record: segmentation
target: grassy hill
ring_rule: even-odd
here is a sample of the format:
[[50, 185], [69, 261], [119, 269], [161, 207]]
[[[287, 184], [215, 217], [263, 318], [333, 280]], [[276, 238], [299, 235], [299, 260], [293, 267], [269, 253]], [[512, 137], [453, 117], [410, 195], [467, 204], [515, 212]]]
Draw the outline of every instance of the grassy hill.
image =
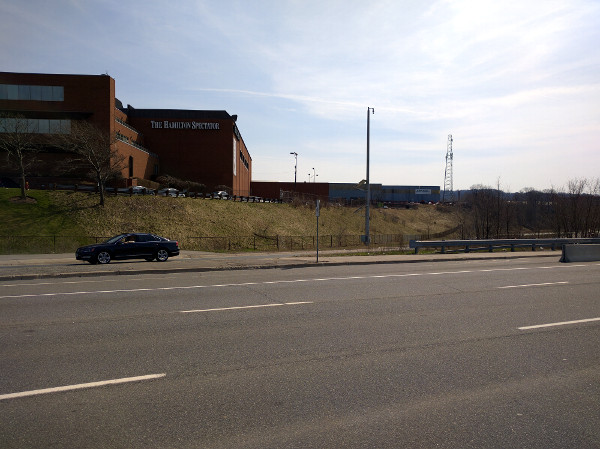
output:
[[[183, 249], [239, 249], [246, 245], [252, 248], [252, 243], [231, 245], [232, 238], [236, 243], [243, 238], [248, 242], [255, 239], [281, 242], [281, 249], [299, 249], [296, 245], [310, 246], [316, 233], [316, 221], [314, 206], [264, 203], [246, 203], [218, 200], [140, 196], [129, 196], [108, 197], [104, 208], [97, 206], [97, 195], [85, 193], [42, 191], [28, 191], [30, 201], [23, 203], [14, 201], [19, 189], [0, 189], [0, 210], [3, 226], [0, 232], [0, 253], [21, 252], [54, 252], [71, 251], [79, 245], [127, 231], [150, 232], [179, 240]], [[456, 227], [456, 218], [450, 210], [430, 205], [421, 205], [414, 209], [371, 209], [370, 229], [372, 235], [411, 235], [440, 233]], [[320, 238], [340, 241], [343, 236], [352, 236], [348, 241], [356, 242], [365, 229], [364, 208], [331, 206], [321, 207], [319, 222]], [[215, 242], [212, 248], [205, 244], [210, 241]]]

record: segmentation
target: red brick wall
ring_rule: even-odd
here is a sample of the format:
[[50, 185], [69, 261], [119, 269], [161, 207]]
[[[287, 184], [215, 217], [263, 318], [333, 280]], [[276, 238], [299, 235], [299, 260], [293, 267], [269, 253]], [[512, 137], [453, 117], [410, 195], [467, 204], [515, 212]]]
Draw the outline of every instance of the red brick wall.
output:
[[252, 195], [267, 198], [280, 198], [280, 191], [294, 192], [318, 199], [327, 200], [329, 197], [329, 183], [313, 183], [301, 182], [303, 183], [283, 182], [257, 181], [252, 181], [251, 186]]
[[115, 88], [115, 81], [109, 75], [64, 75], [16, 73], [0, 72], [0, 84], [8, 84], [54, 86], [64, 86], [64, 101], [37, 101], [15, 100], [0, 100], [0, 110], [35, 111], [47, 113], [82, 113], [103, 129], [110, 131], [111, 126], [114, 122]]
[[[167, 174], [181, 179], [195, 181], [205, 184], [208, 191], [213, 191], [219, 186], [227, 186], [233, 195], [248, 195], [250, 188], [251, 160], [242, 138], [237, 140], [234, 133], [234, 123], [232, 119], [213, 119], [209, 118], [195, 119], [183, 119], [177, 118], [169, 119], [162, 117], [143, 118], [130, 116], [128, 120], [138, 131], [144, 135], [144, 142], [151, 151], [157, 153], [160, 159], [161, 174]], [[215, 123], [219, 124], [219, 129], [204, 129], [180, 128], [173, 129], [164, 127], [165, 120], [170, 122], [187, 123], [197, 122], [202, 123]], [[249, 165], [248, 170], [241, 161], [239, 155], [241, 149]], [[236, 165], [236, 173], [234, 176], [234, 157]], [[158, 128], [156, 123], [163, 124], [163, 128]], [[234, 156], [234, 138], [236, 142], [236, 148]], [[151, 122], [155, 122], [154, 129]]]
[[[157, 117], [153, 119], [148, 118], [130, 117], [115, 107], [115, 80], [107, 75], [77, 75], [33, 74], [0, 72], [0, 83], [5, 84], [52, 86], [64, 86], [64, 101], [44, 101], [0, 100], [0, 110], [17, 111], [26, 111], [30, 114], [39, 114], [40, 118], [74, 118], [90, 120], [111, 134], [117, 131], [130, 142], [134, 142], [146, 148], [148, 153], [122, 141], [117, 141], [117, 149], [127, 160], [133, 156], [133, 178], [151, 179], [155, 165], [159, 164], [160, 174], [167, 174], [183, 179], [204, 183], [211, 192], [218, 186], [227, 186], [233, 195], [250, 195], [252, 161], [244, 142], [236, 128], [234, 119], [224, 111], [217, 111], [220, 115], [219, 119], [202, 118], [192, 120], [198, 122], [219, 123], [219, 129], [166, 129], [152, 128], [151, 119], [160, 122], [167, 120], [180, 122], [193, 121], [188, 119]], [[129, 168], [126, 162], [122, 175], [129, 178]], [[60, 156], [53, 155], [46, 158], [53, 161]], [[115, 117], [131, 126], [126, 126], [116, 121]], [[192, 115], [197, 112], [204, 113], [208, 111], [189, 111]], [[236, 143], [236, 149], [234, 154], [234, 139]]]

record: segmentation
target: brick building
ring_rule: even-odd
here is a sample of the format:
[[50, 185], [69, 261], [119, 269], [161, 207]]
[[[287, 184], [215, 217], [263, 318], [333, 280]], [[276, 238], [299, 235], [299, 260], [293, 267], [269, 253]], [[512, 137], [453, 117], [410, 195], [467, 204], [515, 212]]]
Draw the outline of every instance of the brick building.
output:
[[[162, 174], [168, 174], [177, 178], [204, 184], [209, 191], [218, 186], [225, 186], [233, 195], [250, 195], [251, 158], [235, 122], [237, 118], [224, 111], [155, 109], [136, 109], [128, 105], [125, 109], [115, 95], [115, 80], [107, 75], [77, 75], [20, 73], [0, 72], [0, 112], [5, 122], [12, 116], [26, 118], [30, 132], [39, 136], [39, 163], [32, 167], [30, 179], [33, 186], [44, 181], [62, 179], [66, 174], [61, 172], [59, 162], [68, 156], [51, 144], [53, 134], [69, 133], [73, 120], [88, 120], [116, 138], [116, 150], [124, 157], [126, 164], [121, 174], [126, 185], [142, 185]], [[7, 158], [0, 158], [0, 176], [14, 176], [14, 172], [4, 163]]]

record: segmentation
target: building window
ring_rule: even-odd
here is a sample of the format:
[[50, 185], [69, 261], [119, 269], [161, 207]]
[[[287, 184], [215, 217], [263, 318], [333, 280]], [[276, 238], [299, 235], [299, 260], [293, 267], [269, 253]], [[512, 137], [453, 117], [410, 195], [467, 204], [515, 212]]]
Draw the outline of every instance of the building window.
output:
[[236, 176], [237, 174], [237, 142], [235, 138], [233, 140], [233, 175]]
[[8, 118], [0, 118], [0, 133], [23, 133], [46, 134], [69, 134], [71, 129], [71, 121], [67, 119], [62, 120], [46, 119]]
[[249, 164], [247, 160], [241, 150], [240, 149], [239, 156], [242, 163], [245, 167], [247, 169], [249, 169]]
[[64, 86], [58, 86], [16, 85], [12, 84], [0, 84], [0, 100], [23, 100], [46, 101], [64, 101]]
[[133, 157], [131, 156], [129, 156], [129, 177], [132, 178], [133, 176], [134, 169], [133, 164]]
[[[38, 128], [37, 132], [43, 134], [49, 134], [50, 132], [50, 126], [49, 124], [50, 120], [46, 119], [41, 119], [37, 120], [38, 124]], [[35, 123], [35, 120], [31, 120], [34, 121]]]

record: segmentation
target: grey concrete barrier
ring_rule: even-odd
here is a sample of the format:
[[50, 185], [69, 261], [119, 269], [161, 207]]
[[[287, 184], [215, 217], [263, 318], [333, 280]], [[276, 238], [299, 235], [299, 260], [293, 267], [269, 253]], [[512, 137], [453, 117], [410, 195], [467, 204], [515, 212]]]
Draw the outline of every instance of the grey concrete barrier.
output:
[[600, 261], [600, 244], [567, 244], [562, 246], [562, 256], [559, 262], [587, 262]]

